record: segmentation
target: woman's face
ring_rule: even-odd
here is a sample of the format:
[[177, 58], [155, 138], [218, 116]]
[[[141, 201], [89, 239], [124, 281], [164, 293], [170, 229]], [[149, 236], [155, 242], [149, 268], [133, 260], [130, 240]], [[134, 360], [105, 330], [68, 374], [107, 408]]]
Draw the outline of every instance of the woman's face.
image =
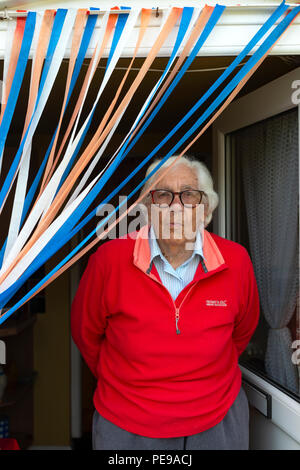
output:
[[[151, 203], [148, 207], [148, 215], [150, 223], [153, 225], [157, 238], [165, 240], [172, 245], [177, 244], [181, 246], [184, 243], [195, 241], [196, 231], [204, 227], [204, 212], [205, 208], [203, 203], [207, 201], [202, 199], [201, 203], [193, 208], [183, 206], [180, 201], [179, 195], [175, 195], [171, 206], [165, 208], [161, 208], [156, 205]], [[177, 192], [189, 189], [200, 190], [196, 172], [184, 164], [180, 163], [173, 166], [163, 178], [155, 185], [153, 189], [163, 189]]]

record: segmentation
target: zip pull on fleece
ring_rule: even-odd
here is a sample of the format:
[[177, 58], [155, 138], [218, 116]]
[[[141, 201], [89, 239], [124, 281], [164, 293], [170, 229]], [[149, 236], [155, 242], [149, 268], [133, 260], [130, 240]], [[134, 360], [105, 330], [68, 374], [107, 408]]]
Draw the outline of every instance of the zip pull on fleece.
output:
[[176, 308], [176, 333], [179, 334], [180, 334], [180, 330], [178, 328], [177, 323], [178, 325], [179, 315], [179, 310], [180, 309]]

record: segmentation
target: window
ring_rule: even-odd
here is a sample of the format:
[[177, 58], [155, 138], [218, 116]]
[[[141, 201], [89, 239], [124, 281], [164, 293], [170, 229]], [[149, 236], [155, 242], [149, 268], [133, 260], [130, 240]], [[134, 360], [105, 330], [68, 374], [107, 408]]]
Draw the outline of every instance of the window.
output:
[[293, 109], [230, 133], [226, 134], [225, 140], [226, 146], [225, 154], [226, 162], [226, 236], [246, 247], [252, 259], [261, 301], [261, 312], [259, 324], [249, 344], [239, 360], [241, 364], [272, 383], [300, 402], [299, 377], [300, 367], [295, 359], [296, 341], [300, 339], [299, 330], [300, 313], [299, 308], [299, 173], [298, 108]]

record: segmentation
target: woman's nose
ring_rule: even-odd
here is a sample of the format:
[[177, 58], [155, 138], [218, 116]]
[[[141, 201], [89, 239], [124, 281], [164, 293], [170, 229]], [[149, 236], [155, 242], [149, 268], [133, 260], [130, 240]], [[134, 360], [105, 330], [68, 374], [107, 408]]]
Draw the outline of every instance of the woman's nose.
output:
[[182, 209], [183, 207], [182, 202], [181, 204], [180, 195], [175, 193], [174, 198], [170, 207], [171, 207], [175, 206], [175, 208], [179, 208]]

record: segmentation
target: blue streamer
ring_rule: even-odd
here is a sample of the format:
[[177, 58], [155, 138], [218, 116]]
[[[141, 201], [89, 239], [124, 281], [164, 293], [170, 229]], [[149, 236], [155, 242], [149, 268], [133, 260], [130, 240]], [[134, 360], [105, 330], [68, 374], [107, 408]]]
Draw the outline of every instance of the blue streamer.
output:
[[[67, 100], [67, 104], [75, 85], [83, 63], [92, 35], [93, 34], [97, 19], [97, 15], [89, 15], [88, 17], [78, 53], [75, 64], [70, 85], [70, 88]], [[100, 8], [89, 8], [92, 10], [96, 10], [100, 11]]]
[[[36, 19], [36, 12], [28, 12], [28, 14], [25, 25], [24, 33], [21, 46], [15, 73], [3, 117], [0, 128], [0, 154], [2, 154], [9, 129], [12, 119], [25, 71], [33, 37]], [[3, 200], [10, 186], [9, 181], [7, 181], [0, 193], [2, 197], [0, 203], [0, 207], [2, 206]]]
[[[153, 97], [160, 86], [166, 75], [171, 64], [176, 56], [180, 46], [181, 45], [192, 18], [193, 13], [194, 9], [193, 7], [184, 7], [183, 10], [180, 24], [175, 44], [172, 53], [170, 57], [163, 73], [156, 86], [155, 85]], [[140, 116], [130, 134], [124, 143], [122, 147], [126, 146], [126, 144], [129, 140], [132, 133], [139, 123], [146, 112], [149, 105], [150, 107], [151, 99], [148, 104], [143, 111]]]
[[43, 89], [50, 67], [56, 47], [60, 37], [63, 26], [67, 13], [67, 9], [58, 9], [55, 16], [52, 30], [48, 46], [45, 60], [39, 88], [38, 97], [36, 104], [37, 105], [39, 99]]
[[[129, 15], [130, 14], [119, 14], [118, 17], [114, 35], [108, 59], [106, 68], [108, 68], [116, 48], [119, 41]], [[121, 9], [125, 9], [125, 7], [121, 7]]]
[[33, 37], [36, 19], [36, 12], [28, 12], [28, 14], [25, 25], [24, 32], [19, 55], [15, 72], [6, 106], [1, 125], [0, 126], [0, 153], [2, 153], [4, 146], [7, 134], [10, 126], [21, 85], [25, 71], [30, 50]]

